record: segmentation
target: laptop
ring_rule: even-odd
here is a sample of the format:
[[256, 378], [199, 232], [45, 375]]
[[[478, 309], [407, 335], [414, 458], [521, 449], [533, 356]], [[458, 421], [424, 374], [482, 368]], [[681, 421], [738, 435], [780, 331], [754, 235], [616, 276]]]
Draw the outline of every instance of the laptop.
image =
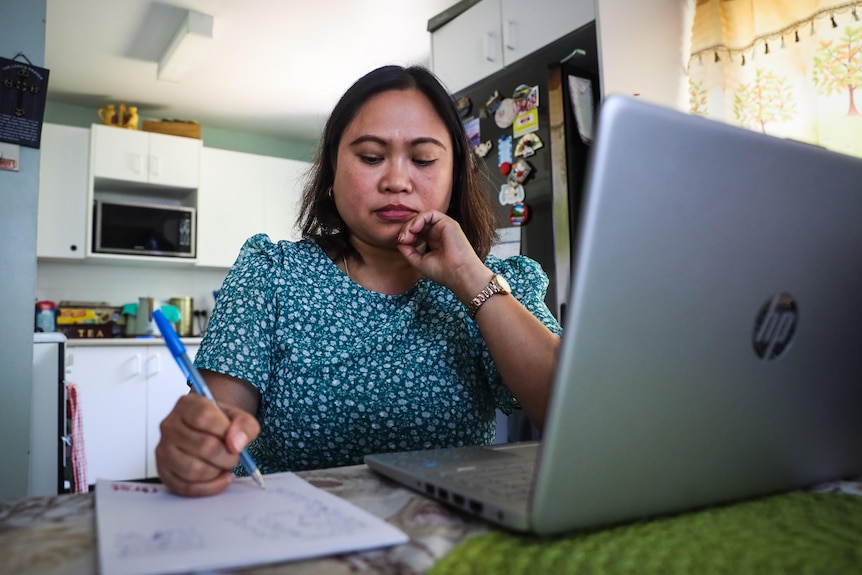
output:
[[[370, 455], [364, 459], [372, 470], [463, 511], [518, 531], [547, 534], [620, 523], [784, 491], [862, 474], [862, 160], [806, 144], [772, 137], [621, 96], [611, 96], [603, 103], [588, 169], [571, 292], [553, 390], [541, 443], [511, 444]], [[508, 485], [508, 472], [526, 483], [518, 489]]]

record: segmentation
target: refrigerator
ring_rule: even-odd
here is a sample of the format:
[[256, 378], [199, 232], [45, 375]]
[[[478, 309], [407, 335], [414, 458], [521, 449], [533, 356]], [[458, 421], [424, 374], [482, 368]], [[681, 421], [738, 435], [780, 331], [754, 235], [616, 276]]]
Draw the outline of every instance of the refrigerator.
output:
[[[576, 242], [582, 190], [596, 112], [600, 100], [599, 65], [594, 21], [517, 62], [453, 94], [474, 150], [479, 170], [496, 212], [501, 241], [492, 252], [503, 257], [517, 253], [536, 259], [550, 278], [545, 302], [557, 319], [563, 324], [571, 285], [572, 256]], [[514, 441], [538, 438], [538, 433], [520, 413], [504, 421], [498, 412], [497, 441]], [[510, 126], [512, 103], [500, 113], [506, 98], [514, 100], [517, 115]], [[511, 158], [505, 149], [511, 145]], [[507, 159], [510, 165], [507, 173], [505, 164]], [[484, 156], [478, 154], [488, 147]]]
[[66, 338], [62, 333], [34, 333], [33, 368], [29, 465], [28, 497], [60, 494], [69, 492], [71, 470], [67, 456], [69, 440], [67, 431], [65, 373], [65, 352]]
[[[590, 145], [593, 120], [600, 97], [599, 74], [595, 22], [592, 22], [515, 63], [453, 94], [462, 109], [462, 118], [474, 145], [491, 143], [485, 157], [475, 156], [496, 212], [500, 230], [505, 243], [520, 243], [517, 251], [539, 262], [550, 278], [546, 302], [558, 320], [564, 321], [571, 271], [571, 256], [576, 237], [583, 181]], [[498, 92], [498, 102], [513, 98], [520, 87], [536, 88], [537, 96], [535, 131], [515, 136], [517, 122], [504, 128], [507, 114], [500, 114], [500, 106], [485, 105]], [[510, 165], [524, 159], [529, 166], [529, 173], [522, 184], [524, 205], [527, 210], [527, 220], [519, 225], [519, 213], [512, 214], [513, 203], [501, 204], [501, 194], [507, 202], [518, 199], [518, 194], [504, 193], [500, 189], [510, 181], [510, 173], [501, 172], [501, 136], [511, 136], [512, 157]], [[522, 147], [527, 155], [516, 156], [518, 144], [525, 134], [527, 143]], [[470, 100], [469, 111], [463, 111], [465, 97]], [[540, 144], [529, 145], [535, 135]]]

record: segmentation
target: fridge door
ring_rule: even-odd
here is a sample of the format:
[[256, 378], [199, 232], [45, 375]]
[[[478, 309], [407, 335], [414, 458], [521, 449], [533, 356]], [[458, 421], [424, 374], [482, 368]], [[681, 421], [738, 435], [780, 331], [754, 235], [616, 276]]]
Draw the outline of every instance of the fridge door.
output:
[[[520, 237], [520, 253], [537, 261], [548, 275], [550, 283], [545, 300], [549, 308], [558, 319], [565, 317], [560, 311], [568, 295], [572, 235], [575, 230], [585, 166], [589, 145], [580, 138], [567, 92], [568, 75], [576, 74], [589, 79], [598, 95], [598, 65], [594, 21], [520, 61], [454, 94], [456, 100], [467, 96], [471, 102], [471, 111], [464, 121], [470, 133], [478, 120], [478, 142], [491, 142], [491, 148], [485, 157], [477, 157], [477, 162], [501, 228], [514, 228]], [[538, 90], [538, 128], [534, 133], [543, 144], [533, 154], [524, 158], [531, 167], [528, 178], [523, 184], [524, 201], [529, 211], [529, 220], [518, 228], [511, 220], [512, 205], [501, 203], [502, 199], [510, 200], [501, 191], [509, 177], [500, 170], [500, 138], [506, 136], [512, 139], [512, 164], [520, 158], [515, 154], [521, 134], [516, 135], [512, 125], [500, 126], [494, 113], [489, 113], [484, 105], [496, 90], [502, 99], [510, 98], [520, 86], [536, 86]]]

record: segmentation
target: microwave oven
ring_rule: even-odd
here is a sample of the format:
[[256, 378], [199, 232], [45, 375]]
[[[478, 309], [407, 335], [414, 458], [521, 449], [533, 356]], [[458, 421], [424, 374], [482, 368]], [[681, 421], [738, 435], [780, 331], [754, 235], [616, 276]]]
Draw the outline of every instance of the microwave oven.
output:
[[93, 224], [93, 253], [122, 254], [186, 258], [196, 258], [196, 209], [191, 207], [162, 204], [128, 203], [101, 200], [95, 200]]

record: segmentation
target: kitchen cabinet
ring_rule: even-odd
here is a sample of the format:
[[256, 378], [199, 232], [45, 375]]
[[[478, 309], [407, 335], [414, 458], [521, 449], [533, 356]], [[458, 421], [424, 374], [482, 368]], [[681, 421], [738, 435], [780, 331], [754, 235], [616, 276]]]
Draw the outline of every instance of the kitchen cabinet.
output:
[[456, 92], [486, 77], [595, 19], [595, 0], [535, 0], [529, 3], [518, 0], [482, 0], [432, 32], [432, 69], [452, 93]]
[[[67, 363], [69, 370], [69, 381], [78, 387], [79, 403], [82, 413], [88, 482], [93, 485], [97, 479], [127, 480], [157, 477], [154, 450], [160, 438], [159, 424], [170, 411], [179, 397], [188, 393], [185, 379], [168, 350], [159, 341], [159, 345], [142, 345], [68, 346], [67, 351]], [[193, 358], [198, 345], [185, 345], [189, 356]]]
[[302, 194], [306, 175], [311, 165], [307, 162], [273, 157], [264, 157], [266, 179], [265, 187], [263, 231], [268, 234], [273, 241], [284, 240], [297, 241], [302, 236], [296, 226], [296, 219], [299, 214]]
[[83, 128], [44, 123], [42, 130], [37, 233], [37, 256], [41, 258], [57, 258], [81, 261], [85, 256], [86, 238], [89, 151], [90, 130]]
[[200, 180], [200, 163], [202, 142], [198, 139], [132, 130], [103, 125], [92, 125], [91, 146], [93, 173], [94, 178], [158, 186], [184, 188], [197, 188]]
[[294, 227], [302, 191], [302, 179], [310, 164], [305, 162], [204, 147], [202, 157], [202, 174], [198, 197], [198, 249], [196, 262], [198, 266], [228, 268], [232, 265], [244, 241], [256, 233], [267, 233], [274, 242], [283, 239], [295, 240], [299, 237]]

